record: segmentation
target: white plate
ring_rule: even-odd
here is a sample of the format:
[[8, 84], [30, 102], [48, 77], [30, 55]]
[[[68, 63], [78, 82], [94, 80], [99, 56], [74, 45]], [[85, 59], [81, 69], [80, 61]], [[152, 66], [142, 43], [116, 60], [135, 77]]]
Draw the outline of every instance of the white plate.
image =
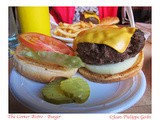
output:
[[[130, 79], [124, 81], [106, 84], [95, 83], [87, 80], [85, 79], [88, 83], [90, 87], [91, 91], [89, 99], [84, 103], [82, 104], [74, 104], [76, 103], [57, 105], [51, 104], [43, 100], [40, 90], [46, 85], [44, 84], [32, 81], [22, 76], [13, 69], [10, 76], [10, 89], [13, 95], [21, 102], [26, 106], [36, 112], [47, 113], [118, 113], [123, 111], [129, 108], [135, 104], [137, 102], [138, 102], [143, 95], [145, 91], [146, 87], [146, 80], [143, 72], [141, 71], [134, 77]], [[78, 73], [74, 76], [78, 76], [84, 78]]]
[[53, 37], [62, 41], [72, 43], [74, 39], [70, 38], [67, 38], [55, 35], [52, 31], [51, 33], [52, 37]]
[[55, 38], [68, 43], [72, 43], [74, 39], [72, 38], [67, 38], [55, 35], [54, 32], [55, 29], [52, 29], [51, 32], [51, 36]]

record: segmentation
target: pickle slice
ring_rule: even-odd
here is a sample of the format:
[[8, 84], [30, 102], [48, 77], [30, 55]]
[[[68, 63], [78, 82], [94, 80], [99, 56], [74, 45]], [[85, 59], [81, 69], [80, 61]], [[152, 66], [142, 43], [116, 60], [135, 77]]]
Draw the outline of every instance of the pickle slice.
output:
[[64, 95], [64, 94], [60, 87], [60, 82], [64, 80], [56, 80], [58, 81], [54, 81], [46, 85], [42, 90], [43, 91], [41, 91], [45, 101], [55, 104], [63, 104], [70, 103], [74, 102], [72, 99]]
[[83, 78], [74, 77], [72, 78], [70, 78], [66, 80], [62, 81], [61, 82], [60, 87], [63, 91], [66, 96], [72, 99], [77, 103], [84, 103], [86, 100], [87, 102], [87, 100], [90, 95], [90, 88], [87, 82], [82, 79]]

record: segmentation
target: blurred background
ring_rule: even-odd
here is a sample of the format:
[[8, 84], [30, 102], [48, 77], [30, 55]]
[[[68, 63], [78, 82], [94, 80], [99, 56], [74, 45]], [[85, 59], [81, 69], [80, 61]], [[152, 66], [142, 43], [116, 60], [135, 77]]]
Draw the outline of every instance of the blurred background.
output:
[[[132, 6], [132, 8], [134, 16], [135, 22], [140, 22], [147, 23], [151, 24], [152, 22], [151, 15], [152, 17], [151, 13], [152, 9], [150, 6], [146, 7], [141, 6], [143, 7], [136, 7]], [[129, 22], [127, 14], [125, 11], [125, 8], [123, 7], [118, 7], [118, 16], [120, 20], [120, 23], [123, 24], [128, 24]]]
[[[139, 7], [132, 6], [132, 8], [134, 16], [135, 22], [151, 23], [152, 23], [151, 16], [152, 16], [151, 13], [152, 13], [151, 10], [152, 12], [152, 7], [150, 6], [145, 7], [147, 6], [144, 7], [144, 6]], [[124, 22], [125, 20], [127, 24], [128, 18], [128, 17], [124, 9], [124, 7], [118, 7], [118, 16], [120, 20], [121, 25], [122, 24], [126, 23]], [[16, 17], [16, 12], [15, 8], [17, 7], [12, 7], [14, 15], [15, 19]]]

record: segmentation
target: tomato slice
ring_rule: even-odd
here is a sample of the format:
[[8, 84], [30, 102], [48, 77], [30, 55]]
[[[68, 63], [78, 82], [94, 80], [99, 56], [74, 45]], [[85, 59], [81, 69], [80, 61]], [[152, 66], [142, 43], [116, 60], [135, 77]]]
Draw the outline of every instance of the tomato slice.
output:
[[27, 47], [35, 51], [49, 51], [65, 54], [72, 56], [74, 55], [74, 51], [68, 46], [64, 43], [52, 37], [38, 33], [23, 33], [25, 34], [20, 34], [18, 39], [20, 40], [18, 41], [22, 42], [20, 43]]

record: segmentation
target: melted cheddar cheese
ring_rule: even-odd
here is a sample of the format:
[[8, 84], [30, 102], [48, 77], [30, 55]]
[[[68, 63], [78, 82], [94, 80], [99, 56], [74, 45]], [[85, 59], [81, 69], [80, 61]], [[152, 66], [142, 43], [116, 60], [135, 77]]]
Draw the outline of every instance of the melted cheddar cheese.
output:
[[93, 43], [100, 44], [104, 44], [111, 47], [112, 48], [119, 52], [119, 53], [123, 53], [125, 51], [129, 44], [132, 36], [134, 33], [136, 29], [137, 28], [125, 27], [120, 27], [113, 25], [115, 26], [99, 26], [89, 29], [85, 31], [83, 31], [79, 34], [78, 35], [75, 39], [73, 44], [73, 48], [75, 49], [77, 48], [77, 44], [83, 42]]
[[91, 13], [93, 14], [91, 14], [84, 12], [83, 14], [85, 19], [92, 17], [96, 18], [99, 22], [100, 22], [100, 21], [99, 17], [95, 14]]

